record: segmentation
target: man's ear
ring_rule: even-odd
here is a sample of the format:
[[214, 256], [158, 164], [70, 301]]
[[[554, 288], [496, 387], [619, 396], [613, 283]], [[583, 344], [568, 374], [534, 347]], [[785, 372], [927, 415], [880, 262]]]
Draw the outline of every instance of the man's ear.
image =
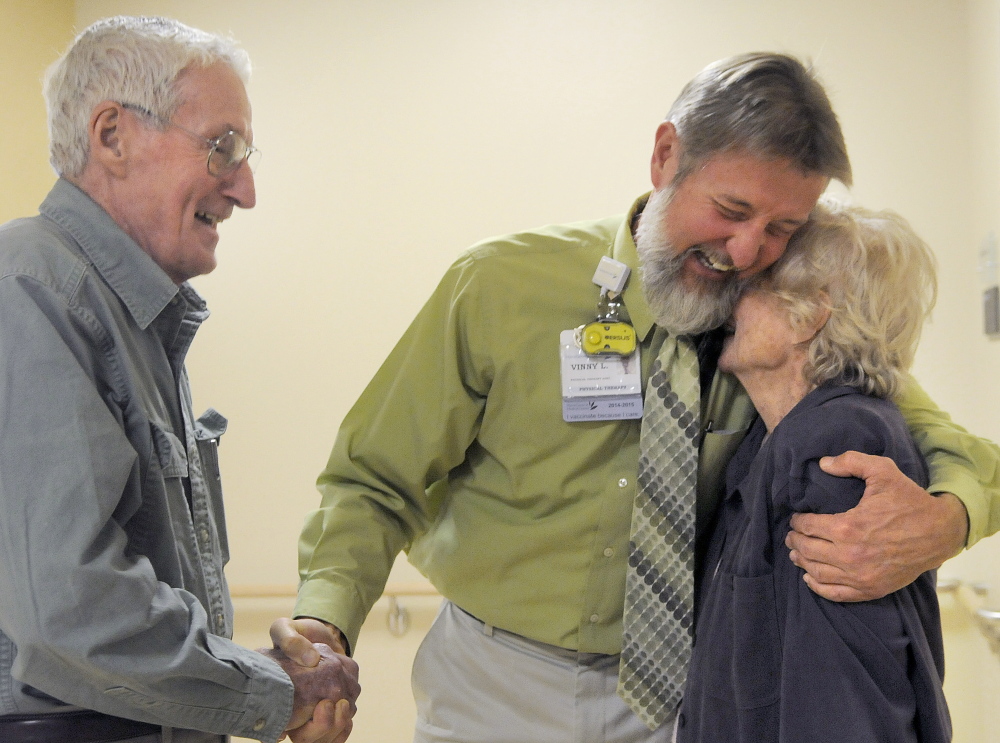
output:
[[663, 121], [659, 126], [656, 133], [654, 148], [651, 159], [651, 179], [653, 187], [658, 190], [672, 183], [678, 167], [680, 152], [680, 144], [674, 124], [668, 121]]
[[88, 162], [100, 167], [113, 176], [124, 177], [127, 160], [130, 123], [125, 121], [123, 106], [113, 101], [102, 101], [93, 109], [89, 122], [88, 132], [89, 150]]

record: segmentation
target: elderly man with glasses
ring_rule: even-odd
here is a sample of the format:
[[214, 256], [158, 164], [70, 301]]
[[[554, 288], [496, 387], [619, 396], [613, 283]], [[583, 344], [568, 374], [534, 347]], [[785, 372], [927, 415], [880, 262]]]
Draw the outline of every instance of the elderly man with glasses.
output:
[[251, 651], [232, 643], [233, 614], [223, 573], [228, 554], [216, 451], [227, 420], [213, 409], [195, 419], [183, 359], [208, 309], [187, 280], [215, 269], [219, 225], [239, 209], [255, 206], [248, 55], [231, 42], [166, 19], [121, 17], [98, 22], [83, 32], [46, 76], [52, 164], [60, 177], [35, 217], [0, 227], [0, 604], [0, 740], [9, 743], [128, 741], [218, 742], [229, 734], [272, 742], [287, 733], [296, 742], [341, 741], [348, 736], [358, 690], [356, 663], [324, 646], [299, 648], [299, 665], [277, 650]]

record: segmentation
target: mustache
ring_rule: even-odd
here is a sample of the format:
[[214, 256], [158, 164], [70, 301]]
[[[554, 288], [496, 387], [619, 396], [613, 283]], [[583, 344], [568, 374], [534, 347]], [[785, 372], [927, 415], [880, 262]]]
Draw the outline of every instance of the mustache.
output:
[[683, 267], [688, 257], [694, 253], [704, 254], [704, 248], [695, 245], [679, 254], [646, 244], [639, 248], [643, 292], [657, 323], [671, 332], [683, 335], [695, 335], [720, 327], [728, 320], [740, 295], [749, 281], [733, 269], [714, 280], [690, 274], [685, 277]]
[[712, 250], [703, 245], [696, 245], [687, 249], [681, 256], [685, 258], [690, 255], [694, 256], [704, 264], [717, 271], [729, 273], [732, 272], [732, 279], [737, 279], [737, 271], [730, 255], [724, 251]]

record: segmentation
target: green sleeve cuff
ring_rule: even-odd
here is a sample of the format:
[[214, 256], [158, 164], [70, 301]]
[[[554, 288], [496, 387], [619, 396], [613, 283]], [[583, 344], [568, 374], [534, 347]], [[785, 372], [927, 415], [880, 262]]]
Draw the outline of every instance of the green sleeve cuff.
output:
[[933, 470], [934, 480], [927, 489], [932, 493], [953, 493], [965, 506], [968, 522], [968, 534], [965, 547], [969, 548], [981, 539], [989, 535], [989, 504], [980, 484], [968, 470], [958, 465], [942, 465]]
[[300, 586], [293, 617], [312, 617], [332, 624], [343, 633], [349, 644], [349, 651], [353, 654], [367, 611], [357, 591], [351, 586], [341, 585], [316, 577], [305, 582]]

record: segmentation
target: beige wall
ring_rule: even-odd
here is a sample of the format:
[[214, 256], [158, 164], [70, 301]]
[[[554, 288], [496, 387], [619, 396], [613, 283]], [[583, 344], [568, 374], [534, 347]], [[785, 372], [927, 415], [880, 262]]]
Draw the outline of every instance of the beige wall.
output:
[[[233, 549], [232, 584], [292, 584], [295, 579], [295, 544], [303, 515], [318, 502], [312, 484], [327, 455], [339, 421], [457, 252], [481, 237], [546, 222], [594, 217], [623, 211], [649, 185], [647, 165], [654, 129], [684, 82], [712, 59], [750, 49], [780, 49], [813, 58], [841, 116], [855, 168], [854, 199], [872, 207], [892, 207], [909, 218], [934, 248], [940, 262], [941, 300], [918, 357], [917, 374], [930, 393], [963, 424], [1000, 441], [1000, 395], [990, 386], [1000, 365], [1000, 345], [982, 335], [976, 257], [983, 237], [1000, 226], [1000, 0], [843, 0], [839, 2], [688, 0], [427, 0], [326, 1], [76, 0], [77, 27], [112, 13], [163, 13], [212, 30], [232, 32], [251, 52], [256, 68], [251, 90], [257, 143], [265, 153], [257, 177], [259, 206], [223, 226], [219, 271], [196, 282], [215, 311], [190, 358], [198, 405], [218, 407], [232, 422], [221, 449]], [[64, 3], [0, 3], [0, 70], [26, 88], [10, 100], [30, 101], [33, 81], [67, 40]], [[31, 212], [52, 178], [44, 165], [44, 140], [27, 140], [19, 119], [8, 114], [0, 125], [2, 209]], [[966, 579], [998, 580], [1000, 539], [993, 539], [946, 567]], [[37, 42], [22, 47], [8, 14], [36, 28]], [[28, 190], [21, 168], [33, 171], [33, 193], [20, 203], [6, 194]], [[369, 705], [410, 704], [374, 694]], [[969, 699], [961, 677], [949, 693]], [[987, 740], [976, 732], [963, 740]]]
[[[981, 334], [976, 257], [981, 238], [996, 225], [996, 130], [987, 119], [997, 64], [972, 75], [974, 55], [991, 55], [999, 33], [996, 3], [947, 0], [846, 0], [833, 4], [804, 4], [795, 0], [733, 2], [526, 0], [501, 4], [475, 0], [280, 3], [182, 0], [77, 0], [78, 24], [117, 12], [160, 12], [212, 29], [232, 32], [252, 53], [256, 67], [251, 87], [256, 141], [265, 153], [257, 175], [259, 206], [224, 225], [219, 270], [197, 282], [215, 312], [193, 352], [191, 367], [198, 404], [216, 406], [233, 420], [222, 450], [234, 550], [231, 578], [236, 585], [288, 583], [294, 580], [296, 539], [303, 515], [317, 503], [312, 484], [329, 451], [339, 421], [455, 255], [481, 237], [550, 221], [579, 219], [619, 212], [649, 185], [647, 164], [654, 130], [683, 83], [710, 60], [758, 47], [790, 51], [814, 59], [840, 113], [856, 171], [853, 198], [872, 207], [892, 207], [909, 217], [934, 248], [941, 263], [941, 301], [918, 358], [917, 373], [927, 389], [964, 425], [1000, 440], [1000, 396], [983, 384], [985, 369], [996, 368], [1000, 346]], [[973, 147], [977, 132], [992, 160]]]
[[[990, 234], [1000, 238], [1000, 3], [996, 0], [974, 0], [969, 3], [963, 60], [968, 82], [968, 106], [959, 127], [939, 130], [924, 150], [928, 158], [960, 159], [968, 170], [961, 174], [964, 188], [948, 218], [969, 231], [966, 239], [943, 233], [934, 245], [945, 281], [935, 321], [921, 348], [920, 378], [934, 379], [934, 393], [943, 407], [952, 412], [960, 422], [995, 441], [1000, 441], [1000, 391], [990, 386], [1000, 370], [1000, 340], [987, 338], [982, 332], [981, 301], [983, 287], [977, 270], [980, 247]], [[994, 538], [959, 556], [944, 570], [967, 579], [995, 583], [995, 607], [1000, 609], [1000, 539]], [[939, 194], [951, 184], [925, 184], [930, 194]]]
[[12, 218], [33, 214], [56, 178], [47, 163], [47, 134], [45, 108], [41, 93], [41, 78], [46, 68], [66, 46], [72, 38], [71, 29], [74, 16], [74, 3], [70, 0], [0, 0], [0, 97], [4, 112], [0, 119], [0, 224]]

